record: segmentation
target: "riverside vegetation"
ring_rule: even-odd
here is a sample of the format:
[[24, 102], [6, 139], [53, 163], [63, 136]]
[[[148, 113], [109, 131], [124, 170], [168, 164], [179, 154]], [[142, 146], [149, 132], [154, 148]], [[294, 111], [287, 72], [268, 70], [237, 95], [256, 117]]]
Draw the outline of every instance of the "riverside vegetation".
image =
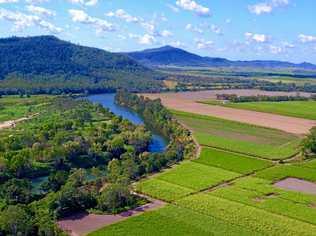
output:
[[[116, 116], [100, 105], [94, 105], [88, 101], [73, 99], [69, 97], [49, 97], [48, 102], [42, 105], [40, 113], [31, 119], [19, 124], [13, 129], [4, 130], [0, 135], [0, 187], [1, 191], [0, 212], [0, 233], [6, 235], [63, 235], [56, 226], [56, 220], [73, 214], [79, 211], [87, 211], [97, 213], [116, 213], [130, 209], [147, 202], [140, 197], [131, 193], [130, 183], [156, 171], [182, 160], [193, 151], [195, 147], [189, 132], [180, 126], [163, 107], [157, 103], [146, 104], [152, 117], [151, 123], [160, 128], [169, 137], [170, 143], [165, 153], [149, 153], [148, 148], [151, 138], [151, 133], [143, 126], [136, 126], [128, 121]], [[121, 103], [135, 95], [119, 93], [116, 100]], [[48, 180], [42, 183], [40, 187], [34, 188], [33, 182], [46, 175]], [[42, 97], [32, 98], [40, 103]], [[11, 97], [5, 97], [1, 99], [10, 101]], [[163, 123], [159, 117], [167, 121]]]

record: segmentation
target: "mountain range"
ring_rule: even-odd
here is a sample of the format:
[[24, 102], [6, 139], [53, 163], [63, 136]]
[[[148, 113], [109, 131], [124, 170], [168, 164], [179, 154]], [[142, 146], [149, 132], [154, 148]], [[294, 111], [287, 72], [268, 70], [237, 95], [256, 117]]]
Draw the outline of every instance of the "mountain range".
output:
[[203, 57], [189, 52], [182, 49], [177, 48], [170, 46], [165, 46], [163, 47], [141, 51], [125, 53], [127, 55], [141, 63], [145, 65], [153, 67], [160, 66], [168, 66], [191, 67], [238, 67], [261, 68], [290, 68], [297, 69], [316, 70], [316, 65], [306, 62], [298, 64], [283, 61], [269, 60], [240, 61], [234, 61], [223, 58], [213, 57]]

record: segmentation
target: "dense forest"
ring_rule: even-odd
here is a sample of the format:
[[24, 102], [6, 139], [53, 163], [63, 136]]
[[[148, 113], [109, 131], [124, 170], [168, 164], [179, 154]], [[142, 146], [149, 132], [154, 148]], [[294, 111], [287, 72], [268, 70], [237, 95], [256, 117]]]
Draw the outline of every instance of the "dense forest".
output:
[[[100, 105], [94, 105], [88, 101], [75, 99], [68, 97], [52, 97], [47, 104], [41, 106], [40, 113], [34, 114], [33, 118], [20, 124], [13, 128], [0, 133], [0, 235], [62, 235], [56, 224], [56, 220], [83, 211], [93, 212], [97, 214], [121, 212], [145, 203], [146, 199], [134, 194], [131, 190], [131, 183], [151, 173], [156, 172], [177, 162], [191, 156], [195, 149], [190, 133], [174, 120], [158, 100], [152, 102], [128, 93], [118, 93], [117, 102], [127, 105], [133, 104], [133, 108], [142, 111], [142, 115], [166, 136], [171, 138], [165, 153], [149, 153], [148, 148], [151, 141], [151, 133], [143, 126], [136, 126], [128, 121], [116, 116]], [[39, 179], [45, 179], [39, 184], [37, 183]], [[126, 104], [125, 99], [131, 102]]]
[[76, 93], [96, 93], [112, 91], [118, 88], [124, 88], [133, 91], [158, 91], [163, 86], [159, 80], [164, 76], [156, 72], [143, 66], [126, 56], [112, 53], [102, 50], [94, 48], [84, 47], [60, 40], [53, 36], [39, 36], [35, 37], [20, 38], [16, 37], [0, 39], [0, 93], [5, 94], [27, 93], [34, 94], [46, 93], [47, 94]]

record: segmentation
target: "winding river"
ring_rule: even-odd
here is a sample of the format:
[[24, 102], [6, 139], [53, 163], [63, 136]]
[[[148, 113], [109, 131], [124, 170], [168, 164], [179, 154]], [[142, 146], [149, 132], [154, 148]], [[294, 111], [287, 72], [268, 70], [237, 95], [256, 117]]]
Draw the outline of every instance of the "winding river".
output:
[[[109, 94], [92, 95], [87, 97], [88, 100], [94, 103], [98, 103], [102, 105], [103, 107], [107, 108], [116, 115], [118, 116], [122, 116], [123, 118], [127, 119], [136, 125], [142, 125], [144, 124], [144, 120], [136, 113], [127, 108], [121, 106], [115, 103], [115, 96], [114, 92]], [[167, 140], [163, 137], [153, 130], [149, 130], [152, 132], [152, 139], [151, 143], [149, 147], [149, 151], [153, 153], [163, 152], [165, 149], [167, 145]]]

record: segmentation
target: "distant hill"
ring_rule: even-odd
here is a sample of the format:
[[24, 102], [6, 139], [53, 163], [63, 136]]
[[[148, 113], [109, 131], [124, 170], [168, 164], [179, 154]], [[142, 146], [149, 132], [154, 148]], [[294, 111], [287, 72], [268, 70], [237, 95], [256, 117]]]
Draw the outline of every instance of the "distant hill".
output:
[[232, 61], [224, 58], [208, 57], [203, 57], [186, 51], [181, 49], [169, 46], [153, 49], [149, 49], [142, 51], [126, 53], [128, 55], [139, 62], [149, 66], [182, 66], [215, 67], [245, 67], [268, 68], [284, 68], [303, 69], [307, 69], [316, 70], [316, 65], [310, 63], [306, 63], [297, 64], [288, 62], [280, 61], [266, 60], [244, 61]]
[[16, 37], [0, 39], [0, 91], [9, 93], [17, 91], [26, 91], [34, 93], [46, 92], [50, 93], [71, 92], [80, 92], [84, 91], [99, 92], [123, 87], [132, 90], [157, 90], [160, 86], [160, 82], [155, 79], [161, 78], [159, 74], [145, 67], [134, 60], [124, 55], [111, 53], [106, 51], [94, 48], [80, 46], [59, 39], [53, 36], [39, 36], [37, 37], [28, 37], [22, 38]]

